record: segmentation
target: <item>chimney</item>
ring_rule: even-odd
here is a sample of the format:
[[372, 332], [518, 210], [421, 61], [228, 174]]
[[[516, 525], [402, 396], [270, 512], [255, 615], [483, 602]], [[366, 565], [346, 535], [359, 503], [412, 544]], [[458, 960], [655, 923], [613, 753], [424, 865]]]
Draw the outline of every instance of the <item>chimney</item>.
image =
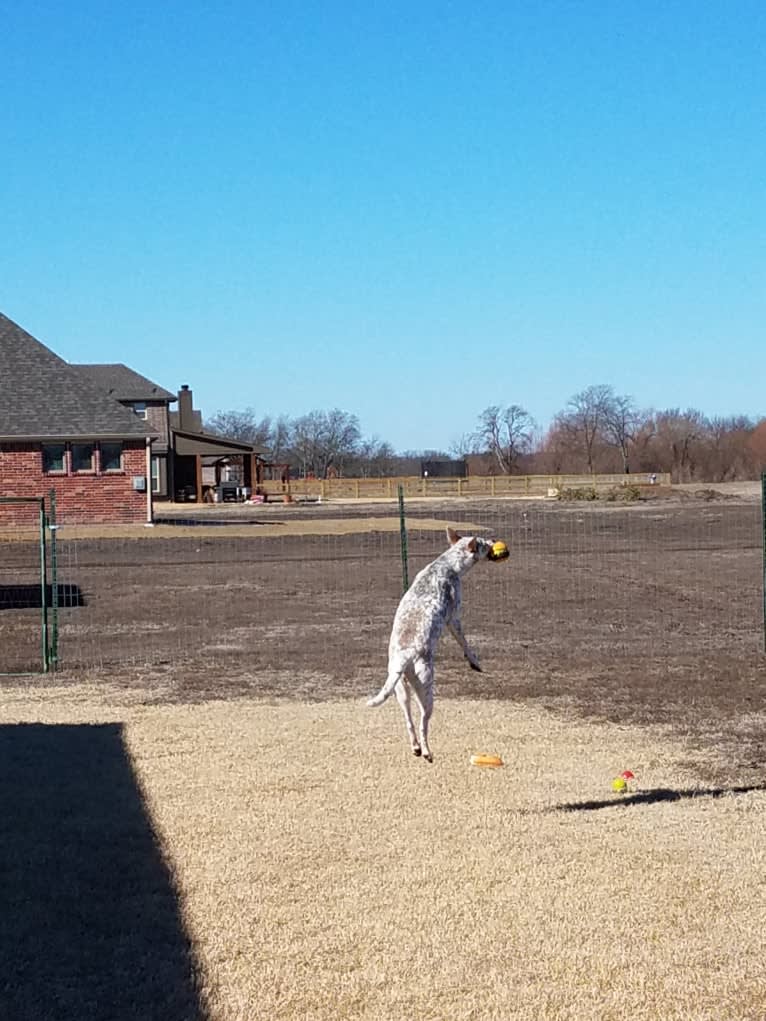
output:
[[178, 427], [181, 432], [196, 432], [193, 408], [193, 395], [188, 385], [184, 384], [178, 392]]

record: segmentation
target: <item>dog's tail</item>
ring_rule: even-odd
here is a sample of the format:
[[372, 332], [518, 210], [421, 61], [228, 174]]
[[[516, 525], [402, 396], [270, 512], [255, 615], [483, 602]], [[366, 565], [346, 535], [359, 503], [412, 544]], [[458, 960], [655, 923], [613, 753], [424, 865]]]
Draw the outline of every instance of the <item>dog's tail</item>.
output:
[[377, 695], [367, 701], [368, 707], [376, 707], [382, 705], [391, 695], [402, 676], [402, 671], [390, 671], [384, 684]]

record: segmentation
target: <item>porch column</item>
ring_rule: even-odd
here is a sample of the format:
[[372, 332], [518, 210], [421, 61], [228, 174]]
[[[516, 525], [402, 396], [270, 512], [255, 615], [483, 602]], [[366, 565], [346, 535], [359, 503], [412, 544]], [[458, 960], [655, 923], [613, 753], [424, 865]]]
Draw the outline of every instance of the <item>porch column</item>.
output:
[[195, 456], [196, 480], [196, 502], [200, 505], [202, 502], [203, 497], [202, 486], [202, 459], [200, 453]]

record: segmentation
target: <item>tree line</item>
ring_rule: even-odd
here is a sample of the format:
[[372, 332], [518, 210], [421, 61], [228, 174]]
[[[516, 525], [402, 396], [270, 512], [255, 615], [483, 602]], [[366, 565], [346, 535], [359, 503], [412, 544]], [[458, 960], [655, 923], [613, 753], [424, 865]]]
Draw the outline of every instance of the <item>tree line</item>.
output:
[[293, 476], [324, 478], [331, 474], [349, 477], [375, 477], [419, 474], [421, 461], [454, 458], [467, 459], [471, 474], [670, 473], [674, 482], [716, 482], [757, 478], [766, 468], [766, 418], [755, 420], [743, 415], [709, 416], [696, 409], [640, 409], [630, 396], [617, 393], [612, 386], [601, 384], [588, 387], [573, 395], [544, 431], [521, 404], [491, 405], [479, 414], [475, 429], [452, 445], [448, 451], [414, 450], [398, 453], [380, 437], [363, 437], [358, 416], [338, 409], [312, 411], [296, 418], [257, 416], [254, 410], [218, 412], [204, 424], [213, 433], [251, 443], [269, 461], [289, 464]]

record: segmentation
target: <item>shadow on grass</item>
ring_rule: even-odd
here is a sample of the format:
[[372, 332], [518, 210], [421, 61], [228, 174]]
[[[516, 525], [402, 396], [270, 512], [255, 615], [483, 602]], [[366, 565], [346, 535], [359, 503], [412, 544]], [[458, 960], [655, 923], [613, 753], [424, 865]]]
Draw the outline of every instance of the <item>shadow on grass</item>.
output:
[[0, 1000], [3, 1018], [19, 1021], [129, 1021], [205, 1021], [207, 1014], [200, 1002], [193, 953], [181, 919], [175, 887], [131, 767], [120, 724], [92, 725], [53, 725], [21, 724], [0, 726]]
[[663, 802], [674, 802], [687, 799], [706, 798], [718, 798], [728, 796], [736, 796], [759, 791], [766, 791], [766, 783], [759, 784], [714, 788], [692, 788], [680, 790], [675, 789], [659, 788], [625, 794], [616, 794], [608, 799], [563, 803], [553, 806], [553, 811], [591, 811], [609, 808], [618, 808], [640, 804], [653, 804]]

